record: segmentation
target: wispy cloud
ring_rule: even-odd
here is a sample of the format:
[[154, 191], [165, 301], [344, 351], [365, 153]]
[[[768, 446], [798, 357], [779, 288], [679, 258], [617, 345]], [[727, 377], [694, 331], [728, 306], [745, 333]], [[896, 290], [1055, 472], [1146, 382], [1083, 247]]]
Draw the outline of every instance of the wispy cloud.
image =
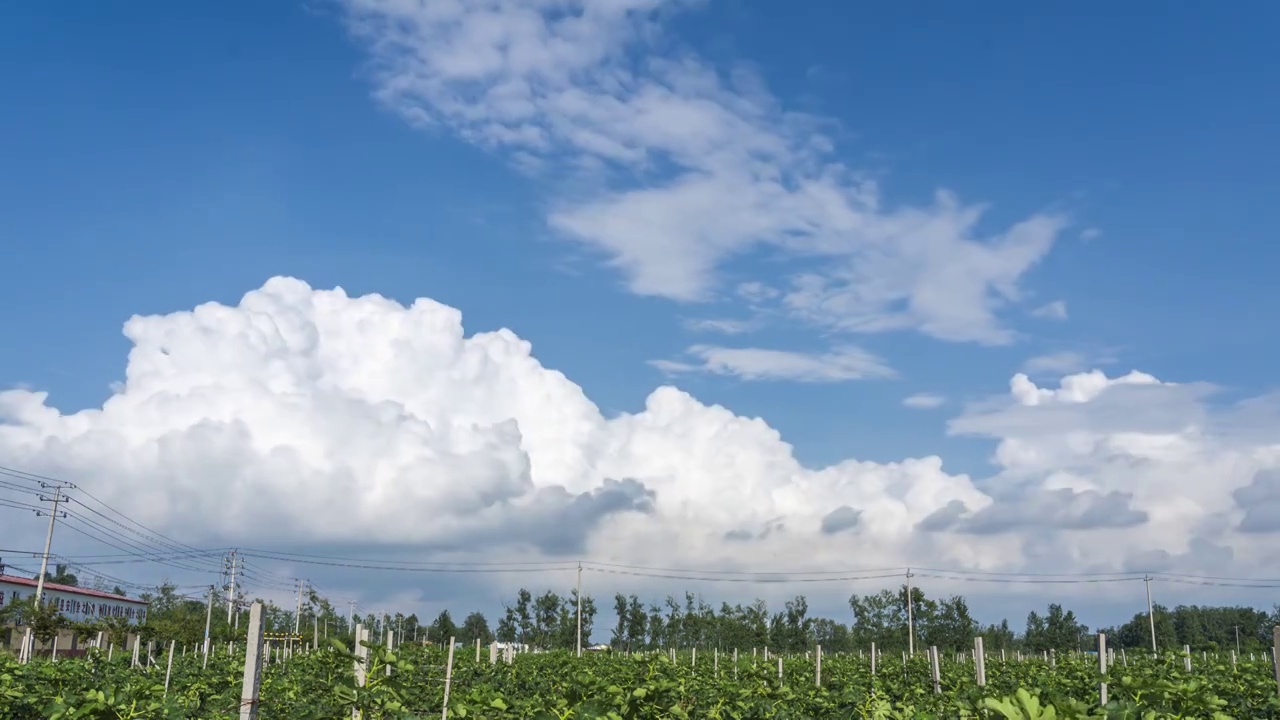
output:
[[707, 332], [734, 335], [750, 332], [759, 328], [760, 324], [758, 320], [702, 318], [686, 320], [683, 324], [686, 329], [697, 332]]
[[946, 403], [946, 398], [940, 395], [928, 393], [918, 393], [903, 399], [902, 404], [906, 407], [916, 409], [931, 409], [939, 407]]
[[1068, 312], [1066, 302], [1062, 300], [1057, 300], [1036, 308], [1030, 313], [1035, 317], [1058, 320], [1064, 320], [1068, 318]]
[[1086, 369], [1091, 362], [1087, 356], [1080, 352], [1064, 351], [1036, 356], [1029, 359], [1023, 364], [1023, 371], [1031, 375], [1044, 374], [1067, 374], [1079, 372]]
[[1048, 252], [1065, 223], [1061, 217], [1036, 215], [992, 235], [977, 232], [982, 207], [965, 205], [944, 191], [928, 206], [894, 206], [885, 201], [880, 187], [840, 164], [823, 129], [829, 121], [787, 111], [755, 75], [741, 68], [716, 68], [661, 35], [659, 19], [690, 4], [679, 0], [414, 2], [399, 0], [346, 0], [350, 28], [371, 54], [376, 98], [415, 126], [447, 129], [466, 141], [502, 152], [524, 171], [590, 176], [591, 182], [557, 186], [548, 223], [562, 235], [596, 249], [624, 276], [631, 292], [693, 302], [713, 296], [722, 262], [749, 249], [768, 245], [799, 265], [794, 277], [773, 288], [779, 308], [819, 327], [847, 332], [918, 331], [947, 340], [1005, 343], [1013, 337], [997, 318], [1002, 307], [1020, 300], [1019, 279]]
[[860, 348], [846, 347], [828, 353], [806, 353], [760, 348], [732, 348], [708, 345], [694, 345], [685, 352], [697, 362], [665, 360], [650, 361], [652, 365], [670, 374], [687, 373], [707, 373], [739, 377], [746, 380], [785, 380], [817, 383], [893, 377], [897, 374], [878, 357]]

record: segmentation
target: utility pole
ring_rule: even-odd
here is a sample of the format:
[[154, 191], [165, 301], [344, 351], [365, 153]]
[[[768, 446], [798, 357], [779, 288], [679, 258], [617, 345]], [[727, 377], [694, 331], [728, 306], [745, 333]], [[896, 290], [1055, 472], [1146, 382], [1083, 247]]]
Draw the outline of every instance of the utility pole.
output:
[[580, 658], [582, 654], [582, 565], [579, 561], [577, 571], [577, 588], [576, 592], [577, 610], [576, 655]]
[[[300, 632], [300, 623], [302, 596], [304, 579], [297, 579], [298, 586], [297, 601], [295, 616], [295, 621], [294, 636], [298, 635]], [[290, 651], [292, 650], [293, 638], [290, 638], [289, 643]]]
[[906, 573], [906, 600], [908, 620], [909, 638], [909, 656], [914, 656], [914, 633], [913, 610], [913, 604], [911, 580], [913, 575], [908, 567]]
[[[38, 498], [44, 502], [52, 502], [52, 510], [49, 515], [49, 523], [35, 596], [35, 602], [38, 606], [42, 597], [50, 554], [52, 537], [56, 519], [58, 515], [58, 506], [62, 499], [60, 493], [63, 486], [41, 483], [41, 487], [47, 488], [52, 487], [54, 491], [51, 499], [42, 495]], [[63, 517], [67, 516], [64, 511]]]
[[1150, 586], [1152, 576], [1145, 576], [1144, 580], [1146, 587], [1146, 593], [1148, 609], [1151, 643], [1153, 655], [1157, 654], [1156, 636], [1153, 609]]
[[1238, 625], [1233, 626], [1235, 631], [1236, 649], [1237, 657], [1240, 653], [1240, 637], [1239, 632], [1240, 626]]
[[354, 630], [354, 610], [356, 603], [353, 599], [352, 601], [348, 601], [349, 605], [349, 629]]
[[237, 563], [236, 550], [232, 549], [230, 553], [230, 579], [229, 592], [227, 602], [227, 621], [229, 626], [232, 622], [233, 616], [233, 608], [236, 603], [236, 577]]
[[210, 647], [210, 639], [211, 617], [214, 598], [215, 588], [211, 585], [209, 589], [209, 594], [205, 629], [204, 634], [204, 645], [203, 649], [204, 657], [204, 667], [207, 667], [208, 658]]

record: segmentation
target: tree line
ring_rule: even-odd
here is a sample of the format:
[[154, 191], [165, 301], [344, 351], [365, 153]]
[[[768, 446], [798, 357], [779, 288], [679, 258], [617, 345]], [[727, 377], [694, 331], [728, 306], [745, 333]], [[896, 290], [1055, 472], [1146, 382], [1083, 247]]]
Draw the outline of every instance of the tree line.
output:
[[[746, 605], [723, 602], [717, 608], [696, 594], [686, 592], [681, 600], [669, 595], [661, 602], [644, 602], [636, 595], [614, 595], [614, 622], [607, 642], [616, 650], [631, 651], [695, 647], [729, 649], [769, 648], [782, 652], [802, 652], [820, 644], [828, 652], [854, 652], [875, 645], [888, 653], [908, 650], [907, 586], [849, 598], [850, 622], [810, 615], [807, 597], [798, 594], [773, 611], [759, 598]], [[1007, 620], [985, 625], [973, 618], [965, 596], [931, 598], [919, 587], [910, 588], [915, 648], [934, 646], [951, 653], [972, 649], [975, 636], [982, 636], [987, 649], [1029, 652], [1088, 650], [1095, 646], [1097, 632], [1107, 633], [1110, 647], [1139, 649], [1151, 647], [1148, 614], [1139, 613], [1119, 627], [1091, 629], [1059, 602], [1029, 613], [1018, 631]], [[431, 638], [453, 637], [470, 645], [476, 639], [518, 643], [541, 649], [573, 649], [576, 645], [576, 590], [562, 596], [549, 590], [537, 596], [522, 587], [505, 610], [493, 634], [483, 614], [473, 611], [459, 629], [444, 610], [432, 626]], [[1246, 607], [1179, 606], [1171, 609], [1154, 605], [1157, 645], [1161, 651], [1191, 646], [1194, 651], [1217, 651], [1238, 647], [1241, 652], [1261, 652], [1270, 646], [1271, 628], [1280, 623], [1280, 605], [1270, 613]], [[590, 644], [597, 615], [596, 602], [588, 595], [583, 596], [582, 628], [583, 646]]]
[[[715, 606], [693, 593], [646, 603], [636, 595], [614, 595], [614, 620], [607, 643], [616, 650], [633, 651], [675, 648], [731, 649], [769, 648], [781, 652], [801, 652], [821, 644], [826, 652], [851, 652], [868, 649], [873, 642], [885, 652], [897, 653], [908, 649], [907, 586], [848, 597], [849, 621], [811, 616], [806, 596], [796, 595], [772, 611], [764, 600]], [[575, 648], [578, 629], [577, 590], [562, 595], [550, 590], [537, 595], [522, 587], [504, 608], [494, 629], [482, 611], [470, 611], [458, 625], [449, 610], [442, 610], [430, 624], [422, 625], [416, 614], [344, 614], [313, 589], [304, 594], [300, 614], [262, 599], [267, 631], [292, 633], [296, 625], [305, 641], [314, 635], [352, 639], [355, 624], [363, 624], [377, 641], [394, 631], [399, 641], [442, 643], [451, 638], [466, 645], [499, 641], [548, 650]], [[1086, 650], [1093, 647], [1096, 631], [1106, 632], [1111, 647], [1139, 649], [1151, 647], [1150, 619], [1144, 611], [1119, 626], [1091, 630], [1070, 610], [1056, 603], [1028, 614], [1021, 630], [1015, 630], [1007, 620], [985, 626], [974, 619], [963, 595], [931, 598], [919, 587], [910, 588], [915, 646], [955, 652], [972, 648], [975, 636], [982, 635], [987, 649], [1029, 652]], [[248, 612], [239, 607], [227, 618], [226, 597], [216, 590], [202, 597], [182, 595], [169, 583], [138, 596], [150, 603], [145, 622], [134, 627], [120, 617], [71, 623], [49, 606], [38, 608], [29, 602], [7, 604], [0, 612], [0, 624], [28, 624], [42, 644], [69, 626], [83, 641], [105, 631], [115, 644], [123, 644], [126, 633], [137, 632], [146, 640], [174, 640], [186, 645], [202, 644], [210, 601], [213, 605], [210, 635], [214, 643], [244, 639]], [[1157, 647], [1162, 650], [1217, 651], [1238, 648], [1242, 652], [1261, 652], [1270, 646], [1271, 628], [1280, 624], [1280, 605], [1268, 612], [1241, 606], [1153, 606]], [[591, 644], [598, 609], [594, 598], [582, 596], [582, 645]], [[73, 586], [76, 579], [60, 567], [46, 578]]]

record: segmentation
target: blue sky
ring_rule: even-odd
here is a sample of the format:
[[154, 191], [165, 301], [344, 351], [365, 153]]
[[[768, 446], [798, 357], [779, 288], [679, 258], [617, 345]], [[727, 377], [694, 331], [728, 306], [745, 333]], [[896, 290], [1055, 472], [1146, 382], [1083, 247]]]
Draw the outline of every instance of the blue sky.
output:
[[[64, 410], [99, 404], [122, 371], [121, 323], [132, 313], [170, 312], [210, 300], [232, 301], [274, 273], [409, 300], [422, 294], [461, 308], [470, 329], [509, 327], [532, 342], [543, 363], [564, 370], [605, 408], [632, 410], [662, 376], [643, 361], [672, 354], [690, 340], [678, 321], [714, 310], [625, 294], [617, 275], [547, 232], [536, 184], [510, 170], [503, 157], [468, 146], [445, 132], [417, 132], [371, 101], [362, 55], [327, 4], [231, 2], [198, 6], [139, 1], [125, 5], [18, 4], [4, 9], [1, 49], [8, 104], [0, 134], [2, 233], [13, 268], [0, 292], [0, 314], [21, 349], [0, 359], [2, 381], [47, 389]], [[841, 121], [840, 157], [881, 176], [891, 201], [925, 200], [938, 186], [954, 189], [965, 201], [990, 203], [997, 223], [1046, 208], [1066, 210], [1075, 224], [1025, 284], [1035, 299], [1067, 301], [1071, 319], [1059, 325], [1009, 312], [1008, 323], [1028, 336], [1010, 347], [987, 348], [892, 333], [861, 340], [902, 372], [899, 380], [811, 386], [698, 377], [682, 383], [704, 399], [768, 418], [812, 462], [853, 455], [876, 460], [950, 450], [977, 464], [982, 452], [944, 439], [939, 418], [900, 408], [901, 397], [921, 390], [966, 397], [998, 391], [1024, 360], [1040, 353], [1070, 351], [1113, 355], [1120, 370], [1136, 367], [1170, 379], [1205, 379], [1248, 390], [1267, 386], [1276, 342], [1249, 322], [1280, 298], [1271, 277], [1278, 250], [1269, 235], [1279, 219], [1276, 173], [1277, 61], [1267, 42], [1275, 6], [1250, 2], [1223, 9], [1086, 3], [1041, 7], [992, 2], [979, 9], [922, 2], [868, 9], [841, 3], [814, 3], [805, 10], [777, 3], [714, 2], [677, 20], [674, 33], [710, 59], [754, 65], [782, 103]], [[779, 340], [812, 347], [815, 338], [780, 335]], [[1103, 231], [1092, 243], [1077, 240], [1086, 227]]]
[[[373, 95], [378, 84], [367, 47], [351, 33], [342, 8], [326, 2], [125, 3], [10, 3], [0, 11], [0, 85], [8, 110], [0, 115], [0, 236], [7, 262], [0, 294], [0, 323], [13, 345], [0, 358], [0, 385], [44, 389], [63, 412], [100, 405], [123, 374], [129, 346], [119, 329], [132, 314], [173, 313], [211, 300], [231, 304], [273, 275], [293, 275], [320, 289], [340, 285], [353, 295], [375, 292], [406, 302], [424, 295], [460, 309], [470, 332], [508, 327], [533, 344], [536, 358], [577, 382], [605, 412], [636, 411], [656, 385], [672, 381], [704, 401], [767, 419], [811, 466], [851, 457], [882, 462], [939, 452], [950, 470], [986, 476], [992, 443], [946, 436], [946, 422], [964, 403], [1007, 391], [1009, 378], [1035, 356], [1072, 353], [1115, 374], [1137, 368], [1165, 380], [1215, 382], [1233, 399], [1272, 390], [1277, 339], [1264, 329], [1280, 297], [1275, 281], [1280, 101], [1273, 33], [1280, 11], [1274, 4], [1024, 3], [774, 3], [713, 0], [663, 21], [663, 38], [649, 52], [693, 53], [715, 68], [751, 71], [779, 108], [822, 118], [834, 161], [877, 181], [885, 205], [928, 205], [939, 187], [957, 193], [964, 204], [989, 204], [978, 233], [997, 233], [1036, 213], [1059, 214], [1067, 223], [1044, 258], [1018, 277], [1023, 298], [996, 311], [1000, 326], [1018, 334], [1008, 345], [941, 339], [915, 329], [847, 334], [799, 321], [772, 321], [753, 333], [728, 337], [690, 331], [688, 321], [751, 316], [730, 288], [739, 280], [784, 283], [793, 259], [750, 250], [717, 265], [715, 299], [700, 304], [629, 292], [625, 274], [547, 222], [573, 190], [515, 167], [512, 150], [469, 142], [449, 123], [418, 129]], [[760, 381], [707, 373], [664, 374], [651, 360], [689, 362], [684, 347], [701, 344], [814, 353], [851, 343], [882, 359], [898, 377], [829, 383]], [[947, 396], [940, 410], [904, 409], [902, 398], [924, 392]], [[1034, 308], [1064, 301], [1066, 319], [1035, 317]]]

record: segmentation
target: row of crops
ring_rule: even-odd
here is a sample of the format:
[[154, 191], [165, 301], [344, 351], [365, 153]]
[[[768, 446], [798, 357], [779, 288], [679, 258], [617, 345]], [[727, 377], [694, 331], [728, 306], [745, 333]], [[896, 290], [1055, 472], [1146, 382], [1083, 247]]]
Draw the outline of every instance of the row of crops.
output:
[[[1099, 707], [1097, 657], [1084, 655], [1059, 657], [1052, 666], [1042, 660], [986, 660], [986, 687], [978, 687], [971, 662], [942, 662], [940, 670], [941, 692], [935, 692], [930, 662], [924, 655], [907, 661], [882, 656], [873, 676], [869, 660], [854, 656], [824, 656], [820, 687], [816, 684], [813, 660], [803, 656], [783, 659], [781, 679], [776, 662], [743, 656], [736, 664], [724, 656], [666, 656], [590, 655], [581, 659], [562, 653], [518, 655], [512, 663], [481, 661], [462, 651], [451, 666], [448, 718], [762, 718], [1151, 718], [1280, 718], [1280, 705], [1269, 659], [1233, 664], [1230, 659], [1200, 661], [1188, 672], [1181, 657], [1134, 658], [1109, 670], [1109, 702]], [[199, 656], [175, 657], [170, 672], [161, 658], [147, 667], [132, 667], [128, 657], [107, 658], [93, 650], [87, 657], [21, 664], [7, 656], [0, 658], [0, 720], [83, 718], [239, 718], [244, 659], [223, 655], [209, 658], [207, 668]], [[445, 700], [446, 656], [440, 649], [412, 646], [389, 652], [375, 646], [369, 652], [365, 686], [356, 685], [353, 655], [339, 644], [265, 666], [257, 709], [261, 719], [351, 718], [353, 707], [366, 719], [440, 717]]]

